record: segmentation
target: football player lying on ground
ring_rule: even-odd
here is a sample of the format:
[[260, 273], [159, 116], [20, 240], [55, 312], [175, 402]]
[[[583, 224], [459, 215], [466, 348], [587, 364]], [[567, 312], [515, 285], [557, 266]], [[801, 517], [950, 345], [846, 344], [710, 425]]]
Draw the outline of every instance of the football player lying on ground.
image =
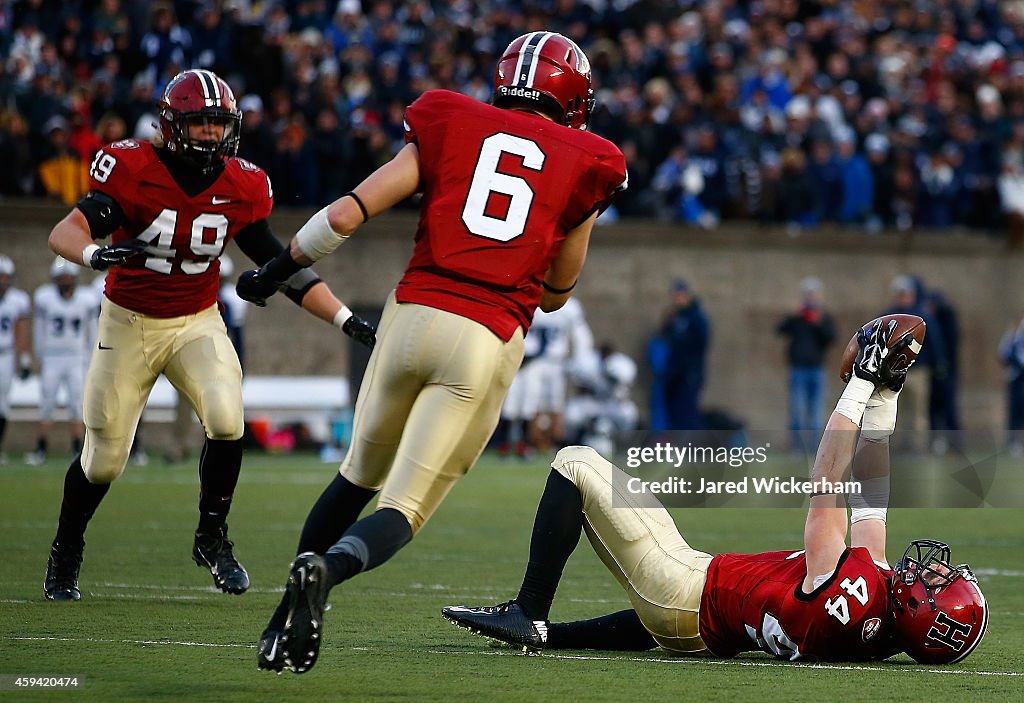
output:
[[[57, 532], [50, 551], [44, 584], [45, 598], [61, 601], [80, 600], [78, 581], [86, 527], [114, 480], [123, 473], [143, 407], [156, 380], [162, 374], [182, 393], [201, 421], [207, 437], [199, 459], [199, 518], [191, 556], [198, 566], [210, 570], [215, 586], [227, 593], [240, 594], [249, 587], [248, 574], [235, 557], [226, 522], [242, 461], [243, 412], [240, 365], [217, 306], [219, 257], [231, 239], [257, 264], [272, 260], [283, 248], [267, 222], [274, 201], [269, 179], [260, 167], [236, 157], [241, 115], [229, 86], [209, 70], [187, 70], [169, 81], [158, 108], [162, 144], [123, 140], [98, 151], [90, 170], [90, 191], [50, 233], [49, 247], [69, 261], [97, 270], [108, 270], [99, 321], [98, 343], [87, 372], [84, 393], [85, 438], [82, 453], [74, 458], [66, 474]], [[342, 328], [348, 334], [372, 346], [374, 328], [355, 317], [312, 271], [301, 271], [285, 284], [288, 297], [313, 315]], [[113, 242], [105, 247], [94, 242], [109, 236]]]
[[[812, 495], [805, 526], [803, 551], [708, 555], [687, 545], [667, 512], [649, 493], [641, 497], [624, 492], [627, 476], [589, 447], [564, 448], [555, 457], [535, 521], [527, 571], [517, 598], [495, 607], [446, 607], [442, 612], [447, 619], [474, 632], [527, 650], [560, 649], [646, 650], [658, 645], [675, 654], [731, 657], [745, 651], [761, 650], [787, 660], [861, 661], [882, 659], [903, 651], [922, 664], [959, 662], [973, 651], [987, 630], [988, 608], [974, 576], [967, 565], [953, 566], [947, 545], [929, 540], [914, 540], [891, 570], [885, 556], [887, 488], [878, 492], [882, 499], [857, 502], [851, 494], [851, 546], [847, 547], [847, 509], [841, 497], [828, 493]], [[888, 487], [888, 439], [895, 427], [897, 398], [907, 372], [893, 372], [892, 355], [882, 324], [869, 336], [861, 332], [854, 374], [828, 422], [813, 468], [814, 481], [840, 482], [854, 461], [854, 478], [862, 480], [864, 499], [877, 485]], [[595, 551], [627, 592], [634, 609], [582, 622], [548, 623], [548, 613], [566, 561], [584, 529]], [[621, 487], [613, 502], [613, 485]]]

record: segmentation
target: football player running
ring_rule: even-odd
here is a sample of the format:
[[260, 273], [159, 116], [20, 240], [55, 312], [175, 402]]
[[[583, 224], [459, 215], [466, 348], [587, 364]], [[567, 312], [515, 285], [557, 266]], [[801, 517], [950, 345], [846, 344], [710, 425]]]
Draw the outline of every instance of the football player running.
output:
[[[243, 273], [236, 288], [242, 297], [260, 305], [288, 277], [334, 250], [365, 221], [418, 192], [423, 194], [413, 256], [383, 312], [379, 344], [372, 354], [355, 406], [352, 444], [340, 470], [309, 513], [289, 575], [285, 597], [259, 640], [258, 667], [304, 673], [315, 664], [322, 639], [324, 607], [330, 588], [389, 559], [423, 527], [456, 481], [472, 467], [496, 426], [504, 396], [523, 356], [523, 338], [536, 308], [553, 311], [569, 300], [580, 273], [595, 218], [626, 185], [625, 158], [613, 144], [584, 130], [593, 105], [589, 62], [576, 43], [552, 32], [534, 32], [512, 41], [497, 65], [493, 106], [442, 89], [426, 92], [406, 110], [406, 147], [353, 190], [313, 216], [292, 240], [290, 250], [259, 270]], [[361, 510], [380, 491], [375, 513], [356, 522]]]
[[[230, 239], [257, 264], [272, 260], [283, 248], [266, 222], [274, 202], [270, 181], [260, 167], [236, 157], [239, 138], [240, 113], [229, 85], [207, 70], [188, 70], [170, 80], [158, 106], [161, 145], [125, 140], [99, 150], [90, 168], [90, 191], [50, 233], [49, 247], [67, 259], [98, 271], [108, 270], [95, 350], [87, 374], [84, 397], [85, 445], [67, 471], [56, 537], [51, 547], [44, 585], [45, 596], [52, 600], [80, 600], [78, 582], [86, 526], [112, 483], [123, 471], [142, 410], [158, 375], [163, 374], [196, 411], [207, 435], [199, 460], [200, 489], [199, 514], [192, 555], [196, 564], [209, 570], [218, 589], [238, 595], [249, 587], [248, 574], [234, 556], [226, 520], [241, 467], [243, 423], [240, 365], [217, 307], [219, 257]], [[312, 271], [302, 270], [283, 284], [289, 298], [311, 313], [372, 344], [373, 328], [353, 316]], [[103, 247], [95, 242], [110, 236], [111, 243]]]
[[[988, 607], [970, 567], [950, 563], [950, 549], [940, 541], [914, 540], [891, 569], [885, 557], [889, 459], [888, 440], [895, 427], [897, 400], [907, 370], [896, 371], [882, 324], [869, 334], [861, 333], [855, 371], [827, 425], [813, 468], [813, 480], [829, 486], [843, 480], [852, 463], [854, 478], [861, 481], [862, 493], [850, 496], [850, 523], [843, 497], [826, 491], [812, 495], [805, 526], [803, 550], [714, 556], [695, 550], [680, 535], [668, 512], [649, 493], [639, 497], [626, 491], [628, 477], [590, 447], [567, 447], [556, 454], [535, 521], [527, 571], [517, 598], [493, 607], [448, 606], [441, 613], [457, 625], [526, 650], [565, 649], [646, 650], [658, 645], [675, 654], [732, 657], [742, 652], [760, 650], [787, 660], [857, 661], [883, 659], [901, 651], [926, 664], [954, 663], [971, 654], [984, 636], [988, 621]], [[550, 623], [547, 616], [565, 563], [578, 541], [584, 529], [592, 546], [629, 595], [633, 609], [582, 622]]]

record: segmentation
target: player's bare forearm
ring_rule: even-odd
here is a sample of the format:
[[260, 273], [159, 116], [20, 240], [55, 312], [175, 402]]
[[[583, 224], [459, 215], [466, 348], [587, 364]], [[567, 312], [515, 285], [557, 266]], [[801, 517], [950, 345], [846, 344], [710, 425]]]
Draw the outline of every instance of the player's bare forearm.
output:
[[[815, 576], [826, 573], [834, 569], [846, 546], [848, 522], [845, 500], [841, 494], [812, 495], [805, 527], [804, 537], [808, 572], [804, 590], [810, 590], [810, 583]], [[859, 428], [852, 420], [837, 412], [832, 412], [818, 449], [811, 481], [832, 484], [845, 480], [849, 475], [857, 442]]]
[[313, 216], [291, 241], [289, 248], [289, 254], [294, 264], [284, 261], [284, 266], [275, 266], [286, 272], [293, 265], [308, 267], [324, 256], [332, 252], [364, 223], [374, 216], [386, 210], [416, 193], [420, 183], [418, 148], [413, 144], [408, 144], [389, 162], [379, 168], [362, 182], [351, 192], [344, 195]]
[[53, 252], [74, 263], [89, 267], [88, 263], [83, 261], [83, 250], [93, 242], [89, 225], [83, 213], [76, 208], [70, 211], [51, 231], [48, 241], [48, 246]]
[[326, 283], [320, 282], [308, 290], [302, 299], [301, 306], [306, 311], [329, 324], [333, 324], [334, 318], [341, 309], [343, 304], [333, 293]]
[[20, 355], [30, 352], [31, 340], [30, 319], [27, 317], [21, 317], [15, 322], [14, 333], [14, 344], [15, 352]]
[[371, 218], [410, 197], [418, 191], [420, 181], [419, 158], [418, 147], [414, 144], [407, 144], [392, 160], [380, 167], [353, 189], [358, 199], [346, 196], [340, 198], [329, 206], [327, 216], [331, 228], [341, 236], [348, 236], [353, 232], [367, 219]]
[[545, 312], [550, 312], [561, 308], [571, 296], [583, 267], [588, 249], [590, 236], [597, 217], [596, 211], [583, 223], [567, 233], [563, 246], [547, 271], [544, 278], [544, 288], [539, 307]]

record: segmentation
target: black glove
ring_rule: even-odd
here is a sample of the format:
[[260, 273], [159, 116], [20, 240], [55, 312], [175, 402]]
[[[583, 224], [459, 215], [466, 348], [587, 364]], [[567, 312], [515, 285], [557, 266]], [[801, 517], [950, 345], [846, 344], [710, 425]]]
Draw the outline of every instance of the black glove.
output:
[[27, 380], [31, 374], [31, 365], [32, 361], [30, 356], [27, 353], [20, 355], [18, 367], [18, 378], [21, 380]]
[[137, 239], [131, 239], [124, 242], [109, 245], [94, 251], [88, 264], [93, 270], [104, 271], [114, 266], [122, 264], [128, 259], [143, 253], [148, 245], [145, 241]]
[[371, 324], [354, 314], [343, 323], [342, 330], [345, 334], [372, 350], [374, 348], [376, 339], [375, 335], [376, 330]]
[[896, 321], [891, 321], [886, 325], [879, 324], [869, 332], [861, 329], [858, 333], [859, 352], [853, 368], [856, 376], [878, 385], [883, 385], [895, 392], [901, 391], [907, 373], [915, 360], [908, 360], [902, 352], [909, 346], [913, 338], [909, 333], [891, 347], [889, 345], [891, 337], [897, 325]]
[[259, 269], [246, 271], [241, 274], [236, 284], [236, 293], [244, 300], [261, 307], [265, 307], [267, 299], [287, 287], [286, 281], [276, 281], [267, 271], [270, 261]]

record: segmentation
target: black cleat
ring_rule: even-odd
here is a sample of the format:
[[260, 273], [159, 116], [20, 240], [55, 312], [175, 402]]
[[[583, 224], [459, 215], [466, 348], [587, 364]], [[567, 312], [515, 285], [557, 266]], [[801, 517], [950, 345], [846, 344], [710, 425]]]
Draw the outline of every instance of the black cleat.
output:
[[543, 650], [547, 644], [548, 621], [540, 620], [531, 620], [516, 601], [510, 601], [496, 606], [486, 607], [449, 606], [442, 609], [443, 617], [458, 626], [480, 635], [514, 646], [524, 652], [537, 652]]
[[262, 634], [258, 645], [257, 662], [258, 669], [277, 672], [279, 675], [286, 667], [283, 649], [281, 645], [282, 631], [267, 628]]
[[236, 559], [233, 554], [233, 542], [227, 539], [227, 524], [214, 533], [202, 533], [196, 531], [192, 556], [196, 564], [209, 570], [217, 587], [225, 593], [242, 594], [249, 588], [250, 582], [246, 570]]
[[75, 548], [62, 545], [55, 540], [52, 545], [48, 559], [46, 573], [44, 581], [44, 594], [47, 599], [57, 601], [77, 601], [81, 599], [81, 594], [78, 584], [78, 579], [82, 558], [84, 543]]
[[298, 555], [292, 563], [286, 588], [289, 598], [289, 606], [287, 618], [280, 642], [283, 649], [285, 665], [298, 674], [304, 673], [313, 667], [318, 657], [329, 588], [327, 581], [327, 567], [324, 558], [311, 552]]

